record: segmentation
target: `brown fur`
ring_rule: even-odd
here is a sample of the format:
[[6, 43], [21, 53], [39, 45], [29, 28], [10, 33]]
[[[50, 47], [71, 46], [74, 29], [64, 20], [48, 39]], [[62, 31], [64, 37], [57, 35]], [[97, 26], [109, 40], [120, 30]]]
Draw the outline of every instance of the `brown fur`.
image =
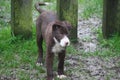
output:
[[[62, 21], [58, 20], [58, 18], [56, 14], [52, 12], [43, 10], [40, 7], [39, 9], [39, 5], [46, 5], [43, 3], [36, 3], [35, 8], [39, 11], [37, 12], [41, 13], [39, 17], [37, 18], [36, 23], [36, 31], [37, 37], [38, 53], [39, 55], [38, 56], [37, 63], [42, 63], [43, 61], [43, 50], [42, 45], [43, 39], [45, 40], [46, 44], [46, 60], [47, 76], [47, 80], [52, 80], [53, 78], [53, 71], [52, 69], [53, 65], [54, 53], [52, 52], [52, 48], [55, 44], [55, 40], [54, 42], [53, 37], [56, 37], [58, 41], [63, 37], [63, 34], [68, 34], [68, 30], [72, 27], [71, 26], [67, 21]], [[64, 61], [66, 50], [63, 50], [59, 52], [58, 55], [59, 62], [58, 65], [58, 75], [60, 75], [64, 74]]]

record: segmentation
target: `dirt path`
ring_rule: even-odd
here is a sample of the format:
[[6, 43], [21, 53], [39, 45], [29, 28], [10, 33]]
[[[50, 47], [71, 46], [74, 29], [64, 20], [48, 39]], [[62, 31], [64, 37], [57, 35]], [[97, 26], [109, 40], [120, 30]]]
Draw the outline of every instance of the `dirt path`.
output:
[[99, 57], [90, 57], [86, 58], [81, 56], [75, 55], [73, 56], [72, 54], [67, 60], [67, 63], [68, 61], [69, 65], [67, 65], [67, 70], [72, 73], [69, 75], [69, 79], [66, 80], [120, 80], [120, 67], [119, 62], [120, 64], [120, 59], [116, 58], [110, 58], [107, 60], [105, 60]]
[[95, 50], [99, 47], [98, 43], [99, 43], [97, 39], [97, 35], [98, 33], [97, 32], [100, 27], [101, 29], [101, 19], [100, 19], [96, 17], [91, 17], [93, 18], [90, 18], [86, 20], [79, 20], [78, 27], [78, 39], [80, 40], [78, 40], [80, 44], [79, 46], [78, 44], [78, 49], [80, 50], [84, 50], [86, 52], [92, 52], [97, 51]]
[[[69, 65], [66, 65], [66, 69], [68, 73], [71, 72], [69, 75], [69, 79], [66, 80], [120, 80], [120, 58], [114, 57], [110, 57], [107, 59], [106, 59], [99, 57], [95, 56], [97, 57], [84, 57], [79, 54], [75, 55], [68, 55], [66, 62]], [[99, 18], [93, 17], [86, 20], [79, 20], [78, 28], [78, 32], [79, 44], [77, 44], [77, 49], [81, 51], [89, 52], [93, 52], [96, 51], [99, 47], [99, 43], [97, 39], [97, 33], [98, 35], [97, 31], [100, 26], [101, 28], [101, 20]]]

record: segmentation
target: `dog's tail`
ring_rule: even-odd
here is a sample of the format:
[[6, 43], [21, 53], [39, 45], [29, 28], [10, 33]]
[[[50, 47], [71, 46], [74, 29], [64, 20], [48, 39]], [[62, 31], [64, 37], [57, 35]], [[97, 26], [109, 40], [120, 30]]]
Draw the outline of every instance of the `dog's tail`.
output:
[[39, 2], [35, 4], [35, 6], [36, 10], [40, 13], [44, 12], [46, 10], [41, 9], [40, 6], [47, 5], [49, 3], [45, 3]]

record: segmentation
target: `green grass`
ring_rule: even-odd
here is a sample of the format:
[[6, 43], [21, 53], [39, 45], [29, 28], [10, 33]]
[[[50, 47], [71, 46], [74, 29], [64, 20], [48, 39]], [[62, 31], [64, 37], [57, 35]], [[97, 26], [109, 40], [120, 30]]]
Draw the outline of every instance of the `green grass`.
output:
[[99, 47], [97, 48], [95, 52], [87, 52], [86, 54], [84, 51], [82, 55], [84, 56], [88, 56], [86, 57], [91, 56], [99, 56], [104, 58], [115, 57], [119, 57], [120, 55], [120, 36], [116, 34], [117, 35], [112, 35], [114, 36], [108, 39], [104, 39], [102, 35], [102, 31], [100, 27], [97, 31], [96, 29], [97, 34], [98, 32], [97, 39], [99, 42]]
[[83, 18], [86, 18], [84, 19], [94, 16], [92, 15], [96, 16], [95, 15], [98, 17], [102, 18], [101, 15], [102, 17], [103, 5], [103, 0], [79, 0], [79, 8], [82, 9], [83, 7], [83, 9], [82, 13], [78, 14]]
[[[0, 30], [0, 64], [1, 62], [0, 69], [0, 74], [8, 74], [9, 72], [9, 69], [12, 70], [10, 69], [18, 68], [18, 70], [21, 66], [28, 65], [29, 68], [34, 69], [35, 69], [36, 66], [35, 65], [36, 60], [37, 56], [37, 49], [35, 37], [35, 31], [33, 30], [34, 31], [33, 35], [34, 35], [32, 39], [28, 40], [20, 40], [19, 38], [13, 37], [11, 36], [10, 31], [10, 27], [5, 27], [7, 28], [2, 28], [2, 30]], [[8, 71], [4, 72], [3, 72], [4, 70], [2, 69], [4, 69], [8, 70]], [[23, 74], [22, 71], [21, 74]]]
[[0, 3], [0, 28], [6, 26], [8, 26], [9, 20], [10, 22], [10, 13], [11, 9], [10, 6], [11, 8], [10, 1], [11, 0], [1, 0]]
[[[30, 76], [29, 72], [26, 72], [26, 70], [21, 71], [21, 67], [28, 68], [29, 71], [33, 71], [35, 70], [38, 72], [34, 73], [34, 76], [37, 76], [41, 74], [45, 74], [46, 73], [45, 69], [42, 68], [44, 67], [38, 67], [35, 65], [38, 54], [37, 53], [36, 37], [35, 34], [35, 26], [33, 26], [33, 37], [29, 40], [21, 40], [20, 38], [12, 37], [10, 33], [12, 33], [9, 31], [11, 31], [10, 27], [6, 27], [1, 29], [0, 32], [0, 65], [1, 63], [0, 68], [0, 75], [4, 75], [11, 76], [11, 72], [14, 68], [16, 70], [15, 74], [18, 79], [23, 80], [29, 80]], [[73, 51], [75, 55], [76, 53], [75, 48], [72, 46], [71, 46], [67, 48], [67, 54], [70, 55], [68, 54], [73, 54]], [[57, 69], [57, 58], [55, 58], [54, 70], [56, 71]], [[45, 43], [44, 45], [44, 53], [45, 51]]]
[[[29, 40], [21, 40], [18, 36], [17, 38], [12, 36], [11, 37], [11, 32], [10, 25], [3, 20], [0, 20], [0, 75], [11, 77], [13, 73], [17, 79], [22, 80], [28, 80], [39, 79], [43, 80], [44, 80], [43, 76], [42, 79], [41, 78], [40, 76], [45, 74], [44, 78], [46, 75], [46, 71], [43, 67], [39, 67], [35, 65], [38, 54], [37, 53], [36, 36], [35, 31], [35, 27], [33, 24], [33, 35], [31, 39]], [[67, 55], [72, 54], [81, 54], [79, 55], [85, 57], [94, 56], [99, 56], [107, 58], [110, 57], [119, 57], [120, 55], [120, 37], [118, 36], [117, 35], [112, 38], [108, 40], [103, 39], [102, 34], [101, 28], [95, 31], [98, 33], [98, 39], [100, 42], [101, 50], [97, 50], [97, 51], [93, 53], [89, 52], [90, 53], [81, 52], [77, 51], [73, 45], [69, 46], [67, 49]], [[79, 15], [86, 19], [92, 16], [93, 16], [93, 14], [101, 18], [100, 16], [102, 15], [102, 0], [79, 0], [79, 5], [83, 7], [84, 7], [83, 13]], [[0, 12], [0, 16], [2, 13], [3, 17], [5, 12], [7, 14], [10, 13], [10, 5], [9, 3], [9, 7], [4, 10], [6, 11], [2, 10], [3, 13]], [[7, 0], [3, 1], [0, 1], [0, 5], [7, 7], [7, 5], [9, 2]], [[50, 9], [55, 10], [55, 4], [54, 6], [50, 5], [50, 6], [48, 5], [46, 10]], [[55, 58], [55, 61], [54, 70], [57, 70], [57, 58]], [[45, 52], [45, 43], [44, 45], [44, 54]], [[30, 78], [31, 75], [33, 75], [33, 78]], [[67, 71], [67, 73], [71, 73], [70, 71]], [[1, 27], [2, 25], [2, 29]], [[89, 40], [88, 38], [87, 40]], [[8, 17], [9, 19], [9, 16]]]
[[97, 33], [98, 31], [98, 40], [100, 43], [101, 51], [96, 53], [97, 55], [101, 55], [106, 57], [110, 57], [108, 56], [113, 57], [119, 57], [120, 55], [120, 48], [119, 50], [120, 46], [119, 43], [120, 45], [120, 36], [116, 34], [114, 35], [112, 35], [114, 36], [108, 39], [104, 39], [102, 35], [102, 30], [100, 29], [98, 29]]
[[[11, 36], [11, 31], [10, 24], [5, 22], [5, 18], [2, 18], [1, 20], [0, 18], [0, 76], [14, 77], [20, 80], [34, 80], [32, 79], [39, 80], [37, 79], [42, 80], [44, 80], [46, 75], [46, 71], [44, 67], [40, 67], [36, 66], [36, 60], [38, 55], [36, 41], [36, 30], [34, 24], [33, 25], [33, 35], [31, 39], [29, 40], [21, 40], [20, 37], [15, 37]], [[6, 14], [9, 14], [9, 15], [6, 15], [7, 19], [10, 19], [10, 8], [10, 1], [6, 0], [4, 1], [0, 1], [0, 3], [2, 6], [0, 9], [2, 9], [2, 12], [0, 12], [0, 16], [2, 14], [3, 17], [5, 17], [5, 13]], [[45, 6], [46, 10], [52, 9], [50, 10], [55, 10], [55, 6], [57, 5], [47, 5], [49, 6]], [[72, 54], [71, 50], [72, 51], [76, 51], [75, 50], [72, 46], [69, 48], [68, 49], [68, 53]], [[55, 57], [55, 61], [54, 70], [57, 70], [57, 60]], [[44, 54], [45, 52], [45, 44], [43, 44], [44, 50]], [[33, 75], [33, 78], [30, 78], [31, 75]], [[34, 3], [38, 1], [36, 0], [36, 1]], [[43, 76], [40, 75], [45, 75]], [[9, 3], [9, 7], [8, 5]], [[35, 12], [37, 12], [36, 10]], [[34, 8], [33, 9], [34, 11]]]

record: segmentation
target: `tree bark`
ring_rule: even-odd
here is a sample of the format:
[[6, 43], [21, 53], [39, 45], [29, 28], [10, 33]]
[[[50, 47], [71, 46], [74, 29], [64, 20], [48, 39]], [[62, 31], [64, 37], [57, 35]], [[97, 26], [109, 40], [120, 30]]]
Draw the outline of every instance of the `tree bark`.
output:
[[102, 29], [104, 38], [108, 38], [113, 36], [115, 34], [120, 34], [120, 0], [104, 0], [103, 10], [104, 8], [103, 13], [103, 24]]
[[73, 42], [77, 42], [77, 32], [78, 18], [78, 0], [57, 0], [57, 13], [59, 17], [59, 19], [63, 21], [64, 20], [65, 20], [69, 21], [72, 25], [73, 27], [70, 33], [71, 41]]
[[12, 35], [17, 36], [21, 36], [22, 38], [26, 38], [26, 39], [31, 37], [32, 35], [32, 0], [11, 0], [11, 27]]

